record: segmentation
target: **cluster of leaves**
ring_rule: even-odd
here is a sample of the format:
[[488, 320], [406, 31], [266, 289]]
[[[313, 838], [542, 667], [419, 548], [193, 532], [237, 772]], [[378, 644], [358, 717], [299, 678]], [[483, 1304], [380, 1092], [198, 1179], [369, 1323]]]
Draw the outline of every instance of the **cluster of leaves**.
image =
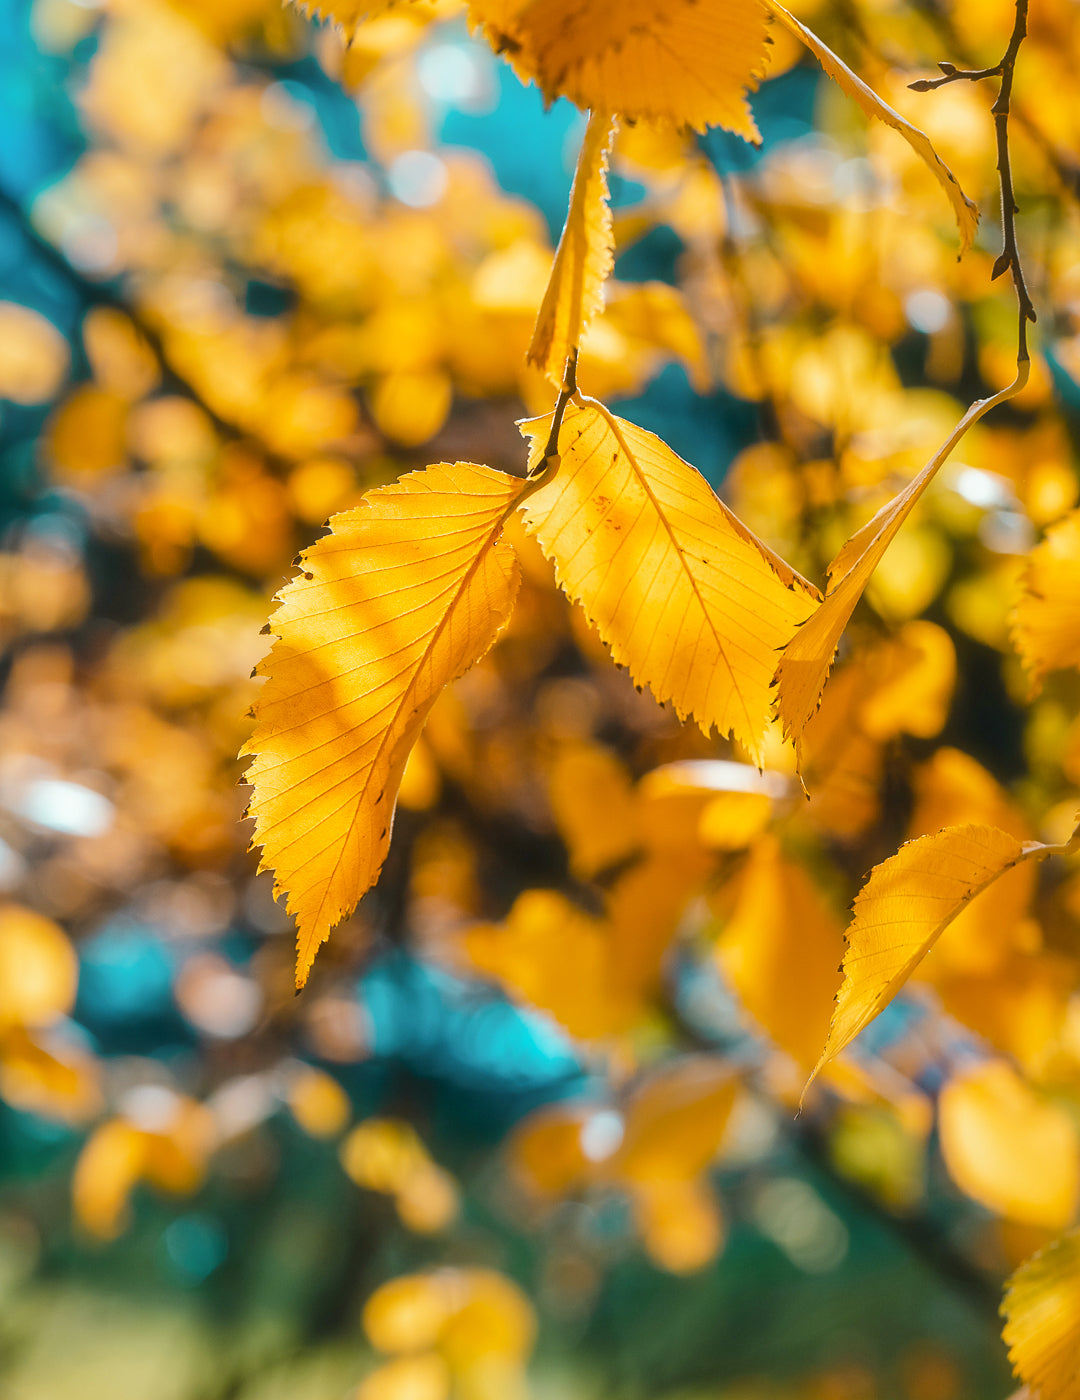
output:
[[[191, 1196], [284, 1113], [417, 1235], [451, 1241], [440, 1263], [375, 1290], [363, 1326], [386, 1360], [360, 1386], [364, 1400], [519, 1394], [534, 1336], [533, 1304], [506, 1278], [453, 1247], [462, 1191], [398, 1114], [356, 1112], [337, 1075], [374, 1049], [352, 989], [359, 971], [397, 941], [466, 982], [484, 978], [558, 1025], [594, 1074], [587, 1093], [524, 1116], [504, 1152], [513, 1206], [559, 1248], [562, 1303], [587, 1309], [606, 1255], [567, 1202], [625, 1201], [633, 1234], [659, 1269], [689, 1275], [718, 1257], [729, 1227], [710, 1171], [739, 1154], [763, 1105], [802, 1110], [825, 1134], [831, 1168], [900, 1214], [917, 1212], [936, 1162], [971, 1205], [977, 1265], [1012, 1277], [1005, 1336], [1019, 1374], [1051, 1400], [1076, 1391], [1077, 1308], [1074, 1223], [1080, 1192], [1080, 896], [1072, 869], [1080, 778], [1080, 515], [1070, 413], [1077, 393], [1075, 111], [1065, 99], [1080, 37], [1068, 0], [1039, 4], [1018, 51], [1017, 7], [956, 2], [944, 13], [853, 4], [841, 19], [776, 4], [472, 2], [467, 22], [546, 96], [588, 108], [564, 232], [553, 255], [537, 209], [501, 191], [481, 159], [435, 148], [420, 77], [426, 46], [463, 12], [451, 3], [328, 4], [314, 43], [320, 72], [358, 97], [365, 148], [390, 179], [327, 155], [296, 89], [259, 73], [306, 51], [306, 21], [263, 1], [108, 4], [102, 13], [54, 1], [36, 8], [43, 43], [70, 48], [96, 26], [96, 45], [78, 101], [95, 144], [33, 207], [38, 237], [62, 249], [91, 298], [70, 388], [64, 337], [24, 306], [1, 309], [0, 390], [15, 405], [59, 400], [42, 438], [51, 478], [107, 550], [160, 592], [152, 617], [95, 628], [101, 587], [62, 531], [26, 530], [0, 558], [0, 620], [14, 656], [2, 717], [9, 904], [0, 920], [0, 1097], [85, 1134], [72, 1182], [76, 1220], [100, 1241], [119, 1237], [144, 1189]], [[204, 1052], [197, 1076], [95, 1051], [77, 1031], [75, 939], [91, 971], [102, 925], [115, 911], [166, 928], [177, 971], [173, 1001]], [[759, 409], [760, 438], [737, 454], [720, 497], [668, 444], [607, 403], [637, 394], [667, 361]], [[808, 59], [826, 70], [821, 134], [776, 144], [741, 176], [727, 170], [706, 128], [757, 138], [747, 91]], [[761, 1193], [760, 1228], [800, 1269], [827, 1270], [839, 1227], [813, 1193], [784, 1206]], [[1028, 304], [1014, 235], [975, 222], [1003, 188], [991, 98], [1008, 81], [1005, 133], [1018, 202], [1044, 220], [1019, 225], [1046, 337], [1027, 349]], [[295, 971], [276, 910], [242, 854], [235, 750], [248, 741], [256, 838], [298, 925]], [[681, 239], [680, 285], [614, 280], [615, 257], [662, 226]], [[269, 592], [327, 514], [333, 519], [280, 594], [264, 684], [248, 679]], [[1012, 57], [982, 85], [943, 65], [941, 91], [914, 98], [903, 86], [945, 55], [973, 70]], [[239, 961], [219, 938], [238, 923], [258, 948]], [[644, 193], [612, 209], [611, 172]], [[523, 403], [525, 447], [505, 428]]]
[[[526, 357], [559, 389], [553, 412], [521, 425], [532, 445], [524, 479], [466, 463], [433, 465], [369, 496], [300, 559], [301, 575], [281, 592], [250, 751], [256, 840], [299, 925], [297, 986], [304, 986], [318, 946], [375, 883], [387, 855], [394, 807], [408, 757], [441, 690], [481, 660], [510, 620], [519, 570], [503, 531], [515, 511], [618, 665], [679, 716], [731, 740], [762, 772], [772, 708], [799, 760], [842, 636], [878, 564], [945, 462], [979, 418], [1025, 391], [1031, 370], [1026, 326], [1035, 319], [1016, 245], [1009, 137], [1010, 98], [1028, 7], [1020, 0], [1007, 53], [994, 69], [967, 74], [946, 63], [942, 82], [1000, 77], [995, 116], [1005, 244], [991, 275], [1011, 272], [1019, 303], [1017, 366], [1013, 383], [973, 403], [919, 473], [840, 546], [828, 568], [825, 596], [756, 536], [662, 440], [619, 418], [577, 386], [583, 329], [600, 308], [615, 249], [604, 174], [618, 120], [702, 129], [715, 123], [752, 140], [756, 133], [744, 95], [764, 71], [767, 12], [807, 43], [847, 94], [903, 134], [953, 200], [965, 252], [975, 234], [977, 211], [926, 136], [899, 115], [781, 5], [689, 7], [645, 4], [632, 17], [600, 4], [506, 6], [474, 0], [469, 17], [550, 99], [561, 94], [590, 109], [566, 222]], [[832, 1023], [810, 1081], [883, 1010], [973, 900], [1030, 861], [1080, 850], [1080, 829], [1056, 844], [1025, 842], [996, 824], [967, 822], [930, 831], [875, 868], [856, 901]], [[585, 1003], [620, 1000], [617, 960], [603, 944], [634, 935], [615, 905], [628, 880], [675, 883], [667, 860], [649, 869], [650, 852], [611, 886], [606, 925], [539, 891], [520, 896], [502, 929], [468, 935], [472, 961], [550, 1011], [564, 996], [537, 968], [557, 946], [587, 970], [600, 943], [600, 976], [584, 973]], [[1053, 556], [1075, 570], [1073, 515], [1036, 552], [1015, 617], [1017, 645], [1034, 683], [1073, 658], [1080, 641], [1077, 595], [1038, 575]], [[1009, 1333], [1020, 1374], [1042, 1387], [1061, 1347], [1018, 1318], [1015, 1290]], [[971, 1092], [1023, 1112], [1025, 1088], [1004, 1063], [979, 1072]], [[1075, 1142], [1049, 1108], [1047, 1130], [1073, 1142], [1072, 1163], [1057, 1200], [1064, 1223], [1075, 1204]], [[662, 924], [649, 909], [644, 986], [656, 979]], [[761, 1016], [765, 1027], [783, 1044], [783, 1017]], [[1070, 1390], [1069, 1384], [1052, 1372], [1047, 1400]], [[978, 1176], [982, 1154], [974, 1153], [964, 1170]], [[349, 22], [353, 14], [328, 6], [330, 17]]]

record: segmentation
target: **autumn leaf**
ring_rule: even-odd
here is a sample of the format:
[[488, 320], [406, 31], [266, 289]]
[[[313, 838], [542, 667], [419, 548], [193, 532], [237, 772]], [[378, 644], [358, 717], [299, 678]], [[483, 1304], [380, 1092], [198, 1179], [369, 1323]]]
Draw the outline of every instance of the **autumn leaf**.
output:
[[327, 21], [341, 26], [346, 38], [351, 39], [358, 25], [367, 20], [374, 19], [393, 11], [404, 12], [426, 18], [432, 15], [434, 7], [430, 0], [292, 0], [296, 7], [309, 18]]
[[269, 679], [255, 707], [255, 730], [244, 752], [256, 755], [246, 775], [254, 790], [249, 810], [255, 821], [254, 843], [263, 847], [261, 867], [275, 870], [275, 890], [287, 892], [287, 908], [298, 920], [297, 986], [304, 985], [318, 947], [376, 880], [387, 852], [397, 791], [409, 752], [440, 690], [484, 655], [509, 617], [519, 577], [513, 551], [497, 538], [522, 489], [521, 481], [483, 466], [461, 463], [434, 465], [367, 494], [360, 506], [333, 518], [331, 532], [303, 555], [300, 575], [284, 587], [270, 625], [279, 638], [258, 670]]
[[1046, 674], [1054, 670], [1080, 666], [1080, 510], [1075, 510], [1047, 531], [1046, 538], [1029, 554], [1024, 575], [1024, 590], [1012, 618], [1014, 642], [1028, 672], [1033, 696], [1037, 693]]
[[828, 568], [829, 582], [823, 604], [786, 646], [776, 672], [776, 709], [786, 738], [793, 739], [799, 751], [803, 731], [818, 706], [840, 638], [878, 563], [943, 463], [971, 426], [990, 410], [1018, 394], [1027, 383], [1030, 368], [1028, 360], [1020, 361], [1014, 382], [996, 394], [971, 405], [946, 440], [922, 470], [843, 545]]
[[843, 964], [844, 979], [838, 994], [827, 1042], [809, 1083], [893, 998], [954, 918], [980, 893], [1021, 862], [1077, 849], [1078, 837], [1060, 845], [1023, 842], [993, 826], [970, 824], [946, 829], [907, 843], [894, 855], [874, 868], [855, 901], [853, 921], [847, 931], [847, 949]]
[[1080, 1375], [1080, 1230], [1074, 1229], [1026, 1261], [1011, 1275], [1001, 1309], [1006, 1321], [1003, 1333], [1015, 1374], [1042, 1400], [1074, 1400]]
[[954, 174], [939, 156], [925, 133], [911, 123], [887, 103], [846, 65], [823, 41], [776, 0], [763, 0], [769, 11], [812, 51], [827, 74], [835, 80], [845, 94], [853, 98], [867, 115], [881, 120], [900, 134], [927, 165], [944, 190], [954, 209], [961, 237], [961, 252], [966, 251], [972, 244], [978, 225], [978, 208], [963, 192]]
[[717, 124], [755, 143], [759, 138], [745, 95], [763, 77], [767, 54], [767, 20], [763, 7], [745, 0], [716, 0], [705, 6], [694, 0], [627, 0], [616, 6], [607, 0], [471, 0], [469, 11], [473, 23], [481, 26], [495, 50], [509, 55], [521, 77], [535, 79], [548, 99], [566, 95], [580, 107], [702, 131]]
[[[560, 433], [558, 466], [522, 507], [526, 525], [555, 566], [560, 586], [581, 604], [617, 663], [627, 666], [638, 685], [649, 685], [659, 702], [671, 701], [680, 718], [694, 717], [707, 734], [713, 724], [723, 736], [732, 733], [760, 765], [763, 759], [775, 653], [815, 608], [816, 591], [763, 544], [724, 506], [701, 475], [654, 435], [614, 416], [594, 399], [580, 399], [568, 405]], [[549, 419], [527, 422], [522, 430], [534, 440], [531, 465], [540, 463]]]
[[774, 1041], [807, 1072], [814, 1063], [828, 1027], [828, 1009], [837, 984], [837, 968], [843, 947], [840, 919], [804, 869], [784, 855], [775, 836], [765, 835], [754, 844], [740, 879], [734, 906], [718, 943], [717, 958], [744, 1007]]
[[682, 1058], [658, 1070], [634, 1091], [627, 1104], [625, 1134], [617, 1151], [606, 1165], [606, 1173], [622, 1181], [646, 1183], [689, 1180], [705, 1171], [717, 1153], [736, 1099], [739, 1081], [731, 1065], [717, 1056], [695, 1055]]
[[1080, 1196], [1080, 1138], [1067, 1110], [1034, 1090], [1006, 1061], [999, 1060], [982, 1063], [950, 1079], [939, 1097], [939, 1132], [943, 1159], [951, 1178], [967, 1195], [995, 1213], [1030, 1226], [1054, 1230], [1064, 1228], [1073, 1219]]
[[603, 284], [614, 264], [614, 245], [606, 176], [608, 155], [616, 126], [613, 118], [595, 113], [591, 114], [579, 156], [567, 216], [526, 358], [555, 384], [561, 386], [568, 354], [577, 350], [587, 322], [603, 308]]

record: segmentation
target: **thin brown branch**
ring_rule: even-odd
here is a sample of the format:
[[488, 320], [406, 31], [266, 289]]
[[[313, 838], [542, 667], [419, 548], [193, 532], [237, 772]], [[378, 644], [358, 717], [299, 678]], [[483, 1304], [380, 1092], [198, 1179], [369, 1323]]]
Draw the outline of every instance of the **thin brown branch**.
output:
[[944, 76], [934, 80], [924, 79], [907, 84], [911, 90], [922, 92], [934, 90], [956, 81], [978, 81], [988, 77], [1002, 75], [1002, 64], [993, 67], [976, 70], [959, 69], [949, 62], [939, 62], [938, 66]]
[[1017, 55], [1027, 32], [1028, 0], [1016, 0], [1016, 19], [1006, 54], [1001, 63], [1002, 79], [998, 97], [991, 110], [995, 120], [1001, 199], [1001, 213], [1003, 233], [1003, 250], [996, 262], [991, 275], [993, 279], [1011, 269], [1019, 309], [1018, 348], [1018, 364], [1029, 359], [1027, 340], [1027, 323], [1036, 321], [1036, 313], [1027, 289], [1016, 239], [1015, 218], [1017, 211], [1012, 179], [1008, 128], [1012, 90]]
[[1003, 247], [991, 273], [992, 280], [1011, 270], [1018, 306], [1018, 366], [1029, 361], [1026, 325], [1037, 320], [1036, 312], [1026, 285], [1016, 236], [1015, 217], [1018, 211], [1013, 186], [1009, 141], [1009, 123], [1015, 67], [1020, 47], [1027, 33], [1028, 0], [1016, 0], [1014, 26], [1006, 52], [999, 64], [991, 68], [962, 70], [947, 62], [938, 63], [944, 77], [933, 80], [920, 80], [908, 85], [915, 91], [929, 91], [959, 80], [977, 81], [983, 78], [1000, 75], [1001, 82], [997, 98], [991, 109], [994, 118], [997, 150], [997, 169], [999, 174]]

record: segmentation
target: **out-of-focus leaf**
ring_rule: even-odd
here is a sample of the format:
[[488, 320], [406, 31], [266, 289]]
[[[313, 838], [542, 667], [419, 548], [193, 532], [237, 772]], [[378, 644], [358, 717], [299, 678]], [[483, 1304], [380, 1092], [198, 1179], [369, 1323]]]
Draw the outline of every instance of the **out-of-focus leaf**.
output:
[[1080, 666], [1080, 513], [1075, 510], [1048, 530], [1045, 538], [1028, 556], [1024, 577], [1024, 590], [1012, 618], [1014, 642], [1029, 674], [1032, 692], [1037, 693], [1046, 674], [1055, 670]]
[[776, 708], [785, 736], [794, 740], [798, 749], [803, 731], [816, 709], [835, 656], [837, 644], [878, 563], [931, 481], [968, 429], [992, 408], [1016, 396], [1028, 381], [1029, 361], [1020, 362], [1014, 383], [989, 398], [979, 400], [968, 409], [952, 432], [919, 474], [846, 542], [828, 567], [829, 583], [824, 602], [786, 646], [776, 671]]
[[835, 80], [844, 92], [855, 100], [867, 115], [881, 120], [898, 132], [927, 165], [944, 190], [954, 209], [961, 237], [961, 252], [965, 251], [971, 246], [978, 224], [978, 208], [963, 192], [954, 174], [938, 155], [926, 134], [885, 102], [809, 29], [776, 0], [762, 0], [768, 9], [813, 52], [827, 74]]
[[783, 855], [776, 837], [764, 836], [756, 842], [740, 877], [735, 903], [717, 946], [717, 958], [735, 988], [744, 1007], [779, 1047], [787, 1052], [806, 1073], [813, 1067], [828, 1029], [829, 1011], [838, 981], [837, 969], [843, 952], [842, 923], [804, 869]]
[[11, 1026], [45, 1026], [70, 1010], [75, 999], [78, 970], [76, 955], [65, 933], [54, 921], [24, 906], [8, 903], [0, 907], [0, 1029]]
[[20, 404], [35, 404], [52, 398], [60, 388], [68, 369], [70, 354], [65, 337], [46, 317], [28, 307], [10, 302], [0, 302], [0, 396]]
[[994, 1212], [1025, 1224], [1059, 1230], [1072, 1221], [1080, 1196], [1080, 1138], [1067, 1110], [1038, 1095], [1005, 1061], [991, 1061], [952, 1078], [939, 1098], [939, 1127], [943, 1157], [952, 1179], [964, 1192]]

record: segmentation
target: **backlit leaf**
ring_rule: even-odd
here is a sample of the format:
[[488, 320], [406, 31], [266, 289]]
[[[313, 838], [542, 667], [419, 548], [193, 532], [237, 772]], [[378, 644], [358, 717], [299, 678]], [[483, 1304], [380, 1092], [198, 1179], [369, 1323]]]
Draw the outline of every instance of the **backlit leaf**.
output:
[[247, 775], [254, 788], [250, 811], [256, 822], [254, 841], [263, 847], [262, 867], [275, 869], [276, 890], [288, 892], [287, 908], [298, 920], [297, 984], [303, 986], [319, 945], [375, 881], [386, 855], [397, 791], [409, 752], [440, 690], [483, 656], [509, 617], [517, 584], [517, 567], [511, 548], [496, 541], [523, 485], [520, 481], [480, 465], [435, 465], [368, 494], [361, 505], [334, 518], [331, 533], [305, 552], [301, 574], [283, 589], [270, 625], [279, 639], [260, 668], [269, 678], [255, 708], [256, 728], [244, 752], [256, 755]]
[[1074, 1229], [1023, 1263], [1009, 1281], [1002, 1308], [1006, 1320], [1003, 1335], [1015, 1373], [1043, 1400], [1074, 1400], [1080, 1378], [1080, 1230]]
[[814, 53], [826, 73], [836, 81], [845, 94], [853, 98], [867, 115], [881, 120], [898, 132], [927, 165], [944, 190], [954, 209], [961, 237], [961, 250], [965, 251], [971, 246], [978, 224], [978, 207], [964, 194], [954, 174], [938, 155], [926, 134], [891, 107], [810, 30], [776, 0], [762, 0], [770, 11]]
[[1075, 510], [1048, 530], [1045, 538], [1028, 556], [1023, 593], [1013, 616], [1014, 641], [1028, 671], [1033, 692], [1038, 690], [1046, 674], [1054, 670], [1080, 666], [1080, 510]]
[[603, 284], [614, 264], [614, 245], [606, 176], [608, 155], [616, 127], [613, 118], [595, 113], [591, 114], [578, 160], [567, 216], [527, 354], [528, 361], [543, 371], [554, 384], [561, 385], [568, 354], [577, 349], [587, 322], [603, 308]]
[[[732, 733], [758, 763], [762, 761], [775, 653], [815, 608], [816, 591], [754, 536], [721, 502], [701, 475], [654, 435], [616, 417], [592, 399], [569, 404], [560, 433], [560, 465], [523, 506], [526, 525], [555, 564], [560, 585], [584, 610], [618, 663], [627, 666], [638, 685], [649, 685], [659, 702], [670, 700], [681, 719], [692, 715], [707, 733], [713, 724], [723, 736]], [[523, 430], [535, 439], [531, 462], [538, 462], [547, 433], [547, 419], [528, 423]]]
[[971, 824], [946, 829], [910, 842], [875, 868], [854, 902], [854, 920], [846, 932], [848, 946], [843, 965], [844, 979], [839, 992], [826, 1045], [811, 1079], [836, 1055], [891, 1001], [952, 920], [982, 891], [1020, 862], [1066, 851], [1074, 842], [1056, 846], [1021, 841], [995, 827]]
[[360, 23], [394, 11], [404, 12], [428, 19], [435, 6], [427, 0], [294, 0], [296, 7], [309, 17], [331, 22], [341, 26], [347, 38], [351, 38]]
[[1029, 365], [1025, 360], [1019, 365], [1015, 382], [991, 397], [974, 402], [924, 468], [845, 543], [828, 568], [829, 584], [823, 604], [786, 647], [777, 669], [777, 710], [785, 737], [794, 739], [798, 748], [802, 732], [818, 705], [841, 636], [878, 563], [937, 472], [970, 427], [994, 407], [1017, 395], [1028, 381]]
[[758, 135], [745, 95], [763, 76], [767, 54], [765, 10], [744, 0], [715, 0], [706, 6], [695, 0], [627, 0], [616, 6], [605, 0], [471, 0], [470, 14], [497, 51], [509, 53], [521, 75], [534, 78], [549, 99], [564, 94], [581, 107], [700, 130], [716, 124], [756, 142]]

